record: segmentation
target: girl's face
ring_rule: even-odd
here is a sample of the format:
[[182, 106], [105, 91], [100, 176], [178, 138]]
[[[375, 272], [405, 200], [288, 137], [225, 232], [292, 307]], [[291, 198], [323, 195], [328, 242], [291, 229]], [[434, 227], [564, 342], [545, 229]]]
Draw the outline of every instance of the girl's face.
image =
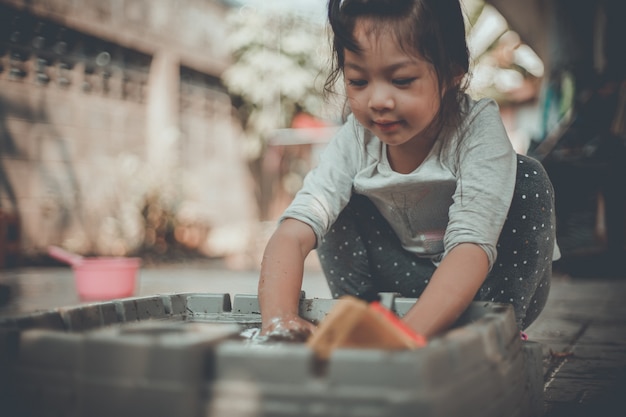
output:
[[437, 77], [433, 67], [417, 53], [408, 54], [401, 49], [391, 31], [371, 31], [367, 20], [359, 20], [355, 27], [355, 37], [361, 50], [358, 54], [345, 49], [344, 76], [349, 103], [356, 119], [388, 146], [389, 159], [393, 163], [393, 155], [403, 155], [402, 159], [415, 152], [423, 159], [434, 143], [434, 133], [430, 127], [440, 108], [441, 98]]

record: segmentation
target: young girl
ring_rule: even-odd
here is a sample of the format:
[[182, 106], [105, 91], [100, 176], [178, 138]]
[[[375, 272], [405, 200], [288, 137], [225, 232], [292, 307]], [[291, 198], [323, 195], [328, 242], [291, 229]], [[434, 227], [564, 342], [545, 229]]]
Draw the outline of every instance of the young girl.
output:
[[519, 327], [524, 330], [540, 314], [548, 295], [555, 238], [552, 186], [541, 165], [532, 159], [516, 155], [507, 136], [494, 101], [487, 99], [475, 101], [464, 93], [469, 64], [462, 11], [458, 0], [329, 0], [328, 15], [333, 34], [334, 66], [326, 86], [332, 86], [342, 75], [351, 112], [342, 128], [327, 146], [316, 168], [306, 177], [303, 187], [284, 213], [264, 252], [258, 291], [264, 334], [314, 331], [313, 325], [297, 316], [305, 257], [316, 248], [333, 297], [349, 294], [369, 301], [380, 292], [393, 292], [418, 300], [403, 319], [412, 329], [428, 338], [446, 330], [474, 300], [513, 303]]

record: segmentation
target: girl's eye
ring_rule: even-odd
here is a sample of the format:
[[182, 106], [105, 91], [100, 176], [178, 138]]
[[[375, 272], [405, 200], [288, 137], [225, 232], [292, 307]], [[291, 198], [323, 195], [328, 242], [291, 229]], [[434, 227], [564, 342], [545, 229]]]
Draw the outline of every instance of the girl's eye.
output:
[[393, 83], [394, 84], [401, 87], [409, 86], [412, 82], [416, 80], [416, 77], [411, 77], [413, 78], [407, 78], [395, 79], [392, 81]]
[[367, 81], [358, 79], [351, 79], [349, 80], [348, 81], [348, 85], [358, 87], [362, 87], [366, 85], [367, 83]]

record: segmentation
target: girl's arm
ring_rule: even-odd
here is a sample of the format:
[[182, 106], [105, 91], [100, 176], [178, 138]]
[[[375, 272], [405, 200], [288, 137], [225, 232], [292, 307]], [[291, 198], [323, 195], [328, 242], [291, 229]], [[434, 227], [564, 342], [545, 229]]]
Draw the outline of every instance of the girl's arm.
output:
[[427, 338], [434, 336], [450, 327], [466, 309], [472, 301], [486, 278], [488, 271], [488, 256], [480, 246], [470, 243], [461, 243], [448, 253], [441, 262], [424, 291], [416, 303], [407, 313], [403, 319], [412, 329]]
[[315, 246], [316, 242], [316, 237], [310, 226], [298, 220], [286, 218], [278, 227], [269, 240], [264, 252], [258, 287], [258, 295], [262, 318], [262, 334], [278, 332], [303, 331], [308, 332], [313, 330], [314, 326], [310, 323], [300, 318], [298, 314], [299, 302], [303, 276], [304, 260]]

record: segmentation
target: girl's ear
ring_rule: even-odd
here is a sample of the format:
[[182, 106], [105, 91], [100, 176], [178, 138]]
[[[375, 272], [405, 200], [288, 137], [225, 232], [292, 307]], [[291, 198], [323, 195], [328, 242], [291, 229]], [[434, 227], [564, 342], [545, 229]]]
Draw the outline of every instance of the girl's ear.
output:
[[457, 68], [456, 75], [454, 75], [449, 83], [444, 83], [441, 90], [441, 98], [443, 98], [448, 91], [452, 89], [460, 88], [463, 82], [464, 77], [467, 75], [461, 68]]
[[465, 71], [461, 68], [457, 68], [455, 72], [456, 74], [451, 79], [450, 84], [446, 83], [443, 87], [443, 93], [447, 92], [448, 90], [453, 89], [460, 88], [463, 82], [464, 77], [467, 75]]
[[465, 75], [464, 73], [460, 73], [454, 77], [452, 83], [454, 87], [461, 85], [462, 82]]
[[457, 66], [458, 67], [454, 69], [456, 74], [452, 79], [452, 86], [450, 87], [457, 87], [461, 85], [463, 81], [463, 79], [466, 75], [466, 73], [462, 68]]

